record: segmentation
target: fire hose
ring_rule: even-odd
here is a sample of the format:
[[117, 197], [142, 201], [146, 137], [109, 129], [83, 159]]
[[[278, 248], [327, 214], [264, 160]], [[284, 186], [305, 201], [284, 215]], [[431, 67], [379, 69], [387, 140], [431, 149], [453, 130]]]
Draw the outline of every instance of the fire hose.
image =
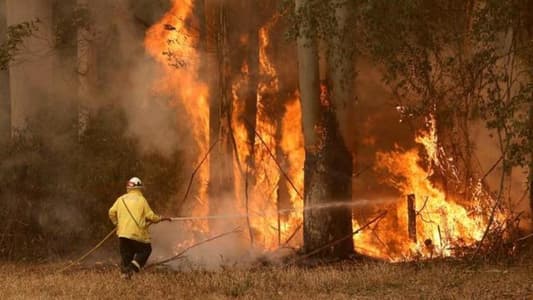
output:
[[[102, 246], [117, 230], [116, 226], [99, 242], [96, 245], [83, 255], [58, 271], [57, 273], [61, 273], [65, 271], [73, 266], [78, 264], [82, 262], [86, 258]], [[193, 220], [212, 219], [216, 219], [239, 218], [246, 218], [246, 215], [213, 215], [215, 216], [193, 217], [174, 217], [170, 218], [170, 221], [182, 221]], [[158, 265], [171, 260], [166, 260], [153, 264]], [[214, 238], [211, 238], [207, 240], [208, 242]], [[237, 232], [235, 230], [229, 233]], [[227, 235], [224, 234], [220, 236]]]
[[[217, 215], [199, 216], [171, 217], [169, 221], [184, 221], [205, 220], [228, 219], [235, 219], [246, 218], [250, 216], [246, 214], [227, 214], [225, 215]], [[80, 263], [86, 258], [98, 249], [116, 232], [117, 228], [115, 227], [99, 242], [92, 248], [82, 256], [58, 271], [58, 273], [61, 273], [75, 265]], [[325, 205], [314, 207], [308, 207], [303, 210], [322, 208], [333, 207], [342, 205], [343, 206], [351, 206], [355, 204], [353, 204], [342, 202], [337, 203], [332, 203]], [[292, 212], [302, 210], [297, 208], [290, 209], [284, 209], [276, 211], [275, 214], [280, 214]], [[257, 213], [254, 215], [265, 217], [270, 216], [267, 214], [263, 214]]]
[[87, 257], [99, 248], [116, 232], [117, 228], [116, 227], [106, 235], [104, 239], [102, 239], [99, 243], [86, 253], [75, 261], [71, 262], [71, 263], [60, 270], [59, 269], [58, 273], [61, 273], [66, 270], [73, 266], [73, 265], [78, 264], [84, 260]]

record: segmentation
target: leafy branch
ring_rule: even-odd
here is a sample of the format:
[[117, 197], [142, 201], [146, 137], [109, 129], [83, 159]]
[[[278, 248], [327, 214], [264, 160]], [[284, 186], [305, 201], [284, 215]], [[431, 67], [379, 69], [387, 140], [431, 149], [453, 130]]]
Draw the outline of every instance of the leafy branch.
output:
[[24, 43], [25, 39], [32, 36], [38, 29], [39, 19], [31, 21], [23, 22], [19, 24], [8, 26], [7, 30], [6, 39], [0, 46], [0, 70], [4, 70], [8, 68], [10, 62], [16, 59], [17, 54], [19, 53]]

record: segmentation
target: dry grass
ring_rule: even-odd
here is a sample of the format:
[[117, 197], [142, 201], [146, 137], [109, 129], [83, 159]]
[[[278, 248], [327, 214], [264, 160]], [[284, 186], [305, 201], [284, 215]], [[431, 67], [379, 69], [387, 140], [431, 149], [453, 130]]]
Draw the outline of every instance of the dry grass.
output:
[[70, 270], [63, 274], [55, 273], [63, 264], [48, 264], [38, 265], [5, 263], [0, 270], [0, 299], [47, 299], [51, 298], [74, 299], [142, 299], [152, 298], [173, 299], [217, 299], [230, 298], [267, 299], [390, 299], [413, 298], [436, 299], [475, 299], [496, 298], [533, 299], [533, 261], [529, 259], [509, 265], [486, 264], [474, 267], [464, 263], [447, 261], [403, 264], [369, 263], [346, 263], [312, 268], [294, 267], [287, 268], [269, 267], [248, 270], [234, 269], [214, 272], [200, 271], [177, 272], [166, 270], [150, 270], [139, 274], [130, 281], [121, 280], [116, 267], [87, 267]]

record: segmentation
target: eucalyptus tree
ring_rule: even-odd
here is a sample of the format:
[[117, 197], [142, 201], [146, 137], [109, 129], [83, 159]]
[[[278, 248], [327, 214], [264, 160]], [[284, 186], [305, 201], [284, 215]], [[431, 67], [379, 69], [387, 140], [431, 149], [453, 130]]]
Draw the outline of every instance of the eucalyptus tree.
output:
[[406, 119], [432, 115], [436, 121], [439, 147], [449, 160], [441, 159], [445, 163], [440, 182], [447, 191], [463, 199], [464, 204], [474, 204], [469, 201], [487, 175], [476, 162], [475, 150], [470, 128], [475, 124], [480, 124], [492, 131], [499, 146], [500, 158], [493, 164], [502, 168], [501, 184], [492, 194], [495, 203], [488, 201], [484, 203], [485, 212], [489, 213], [491, 222], [495, 208], [502, 208], [505, 177], [509, 178], [509, 170], [515, 166], [526, 166], [531, 159], [531, 119], [527, 112], [531, 105], [531, 78], [525, 75], [532, 73], [526, 59], [531, 53], [531, 38], [519, 38], [525, 33], [531, 32], [528, 6], [531, 1], [467, 1], [445, 0], [417, 1], [361, 1], [361, 17], [366, 53], [384, 67], [384, 80], [392, 87], [400, 109]]
[[324, 257], [345, 257], [353, 252], [352, 225], [352, 211], [346, 207], [328, 208], [328, 203], [351, 201], [352, 191], [352, 155], [346, 144], [346, 133], [342, 130], [347, 121], [348, 108], [351, 103], [351, 89], [353, 85], [353, 55], [350, 51], [352, 31], [351, 22], [356, 14], [350, 2], [334, 1], [296, 0], [294, 4], [295, 28], [294, 34], [297, 42], [299, 85], [302, 111], [302, 120], [305, 150], [304, 185], [304, 251], [308, 252], [328, 246], [319, 254]]

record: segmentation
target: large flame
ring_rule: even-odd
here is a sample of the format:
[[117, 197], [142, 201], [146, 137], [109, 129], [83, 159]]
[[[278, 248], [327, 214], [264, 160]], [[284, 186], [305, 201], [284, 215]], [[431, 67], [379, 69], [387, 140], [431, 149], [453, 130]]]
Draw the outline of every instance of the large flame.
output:
[[[198, 165], [209, 146], [209, 105], [207, 101], [208, 93], [208, 86], [198, 78], [198, 71], [200, 63], [200, 58], [197, 50], [198, 38], [197, 34], [185, 27], [185, 21], [191, 14], [192, 0], [175, 1], [172, 9], [164, 15], [162, 19], [147, 31], [145, 41], [145, 46], [149, 54], [159, 62], [165, 75], [157, 83], [154, 88], [157, 93], [170, 96], [172, 100], [171, 106], [180, 105], [185, 108], [187, 115], [182, 121], [191, 128], [196, 145], [191, 147], [197, 151], [191, 151], [195, 157], [194, 164]], [[191, 214], [198, 216], [204, 216], [208, 214], [208, 206], [206, 200], [206, 193], [208, 178], [208, 165], [204, 163], [197, 175], [200, 183], [197, 189], [197, 196], [191, 208]], [[205, 231], [206, 223], [196, 222]]]
[[[300, 125], [300, 108], [297, 99], [278, 99], [279, 87], [277, 72], [268, 55], [270, 29], [278, 19], [274, 18], [259, 30], [259, 80], [257, 84], [257, 113], [255, 122], [257, 135], [254, 140], [253, 153], [250, 152], [251, 146], [246, 144], [247, 132], [247, 126], [238, 117], [243, 111], [243, 99], [240, 99], [238, 90], [247, 85], [249, 80], [247, 61], [243, 62], [240, 75], [232, 86], [233, 103], [234, 107], [232, 126], [236, 133], [239, 162], [252, 160], [254, 168], [250, 173], [254, 180], [241, 178], [244, 173], [241, 166], [235, 165], [237, 197], [237, 201], [241, 203], [248, 202], [248, 212], [254, 240], [254, 245], [258, 248], [266, 250], [274, 250], [283, 244], [295, 231], [302, 219], [301, 213], [297, 213], [296, 209], [302, 209], [303, 201], [300, 196], [303, 184], [303, 139]], [[279, 201], [281, 185], [287, 185], [289, 180], [294, 186], [288, 187], [289, 200], [292, 208], [287, 211], [280, 211]], [[285, 114], [280, 122], [276, 117], [272, 116], [269, 109], [278, 103], [287, 103]], [[248, 180], [249, 188], [242, 182]], [[281, 134], [277, 131], [281, 127]]]
[[[234, 133], [236, 148], [234, 159], [235, 198], [233, 207], [239, 211], [234, 213], [247, 213], [255, 248], [266, 250], [277, 249], [290, 239], [293, 246], [301, 246], [302, 240], [300, 228], [303, 220], [303, 203], [304, 149], [299, 96], [296, 92], [291, 99], [279, 99], [279, 85], [276, 67], [271, 61], [268, 54], [270, 29], [276, 21], [276, 16], [259, 30], [259, 80], [257, 88], [257, 100], [256, 133], [252, 148], [249, 142], [247, 127], [241, 117], [244, 113], [243, 89], [248, 88], [250, 78], [248, 61], [243, 60], [239, 71], [231, 81], [232, 95], [231, 128]], [[454, 254], [453, 247], [472, 244], [481, 239], [487, 222], [484, 214], [469, 211], [434, 185], [430, 179], [432, 168], [441, 168], [448, 163], [438, 160], [443, 149], [438, 149], [434, 122], [430, 122], [429, 130], [420, 133], [415, 140], [425, 149], [422, 156], [419, 148], [408, 150], [397, 148], [393, 151], [377, 153], [376, 169], [385, 175], [382, 181], [396, 188], [401, 196], [390, 204], [379, 202], [373, 206], [376, 210], [386, 208], [389, 212], [387, 217], [353, 237], [357, 251], [368, 255], [393, 261], [408, 259], [415, 257], [449, 256]], [[145, 42], [147, 51], [160, 63], [164, 75], [154, 88], [156, 92], [172, 97], [171, 105], [182, 107], [186, 110], [186, 118], [194, 138], [194, 165], [198, 164], [209, 148], [209, 119], [208, 86], [197, 77], [200, 64], [198, 48], [198, 36], [187, 28], [184, 20], [191, 18], [192, 0], [175, 0], [172, 9], [156, 24], [147, 33]], [[209, 179], [208, 167], [205, 163], [198, 173], [199, 183], [190, 210], [182, 212], [197, 216], [206, 216], [208, 212], [206, 185]], [[415, 195], [416, 231], [416, 243], [408, 233], [406, 197], [411, 194]], [[280, 195], [283, 188], [288, 196], [288, 205], [280, 211]], [[283, 105], [283, 116], [273, 116], [271, 108], [275, 105]], [[204, 233], [210, 231], [207, 222], [193, 222]], [[364, 225], [353, 219], [354, 228]], [[240, 41], [248, 42], [247, 36], [243, 36]], [[422, 159], [429, 167], [422, 167]], [[182, 245], [189, 245], [191, 241], [184, 241]], [[246, 176], [254, 177], [248, 182]], [[248, 170], [249, 165], [253, 165], [253, 170]], [[248, 211], [244, 210], [247, 201]]]
[[[439, 160], [435, 121], [431, 121], [427, 131], [421, 131], [416, 138], [416, 142], [423, 146], [424, 157], [418, 147], [406, 151], [397, 147], [393, 152], [378, 152], [376, 169], [386, 174], [383, 179], [384, 183], [393, 186], [400, 192], [401, 196], [394, 204], [389, 204], [388, 210], [394, 213], [383, 220], [371, 230], [363, 232], [353, 238], [357, 248], [360, 247], [359, 251], [369, 255], [395, 261], [409, 259], [416, 257], [450, 256], [455, 254], [454, 249], [466, 245], [473, 245], [482, 238], [487, 224], [486, 216], [478, 212], [468, 210], [435, 186], [430, 180], [433, 170], [429, 167], [422, 167], [422, 156], [433, 163], [429, 164], [435, 169], [443, 165]], [[408, 236], [408, 212], [407, 197], [412, 194], [415, 198], [416, 228], [416, 243]], [[354, 220], [355, 227], [360, 225]], [[478, 202], [484, 199], [473, 199]]]

